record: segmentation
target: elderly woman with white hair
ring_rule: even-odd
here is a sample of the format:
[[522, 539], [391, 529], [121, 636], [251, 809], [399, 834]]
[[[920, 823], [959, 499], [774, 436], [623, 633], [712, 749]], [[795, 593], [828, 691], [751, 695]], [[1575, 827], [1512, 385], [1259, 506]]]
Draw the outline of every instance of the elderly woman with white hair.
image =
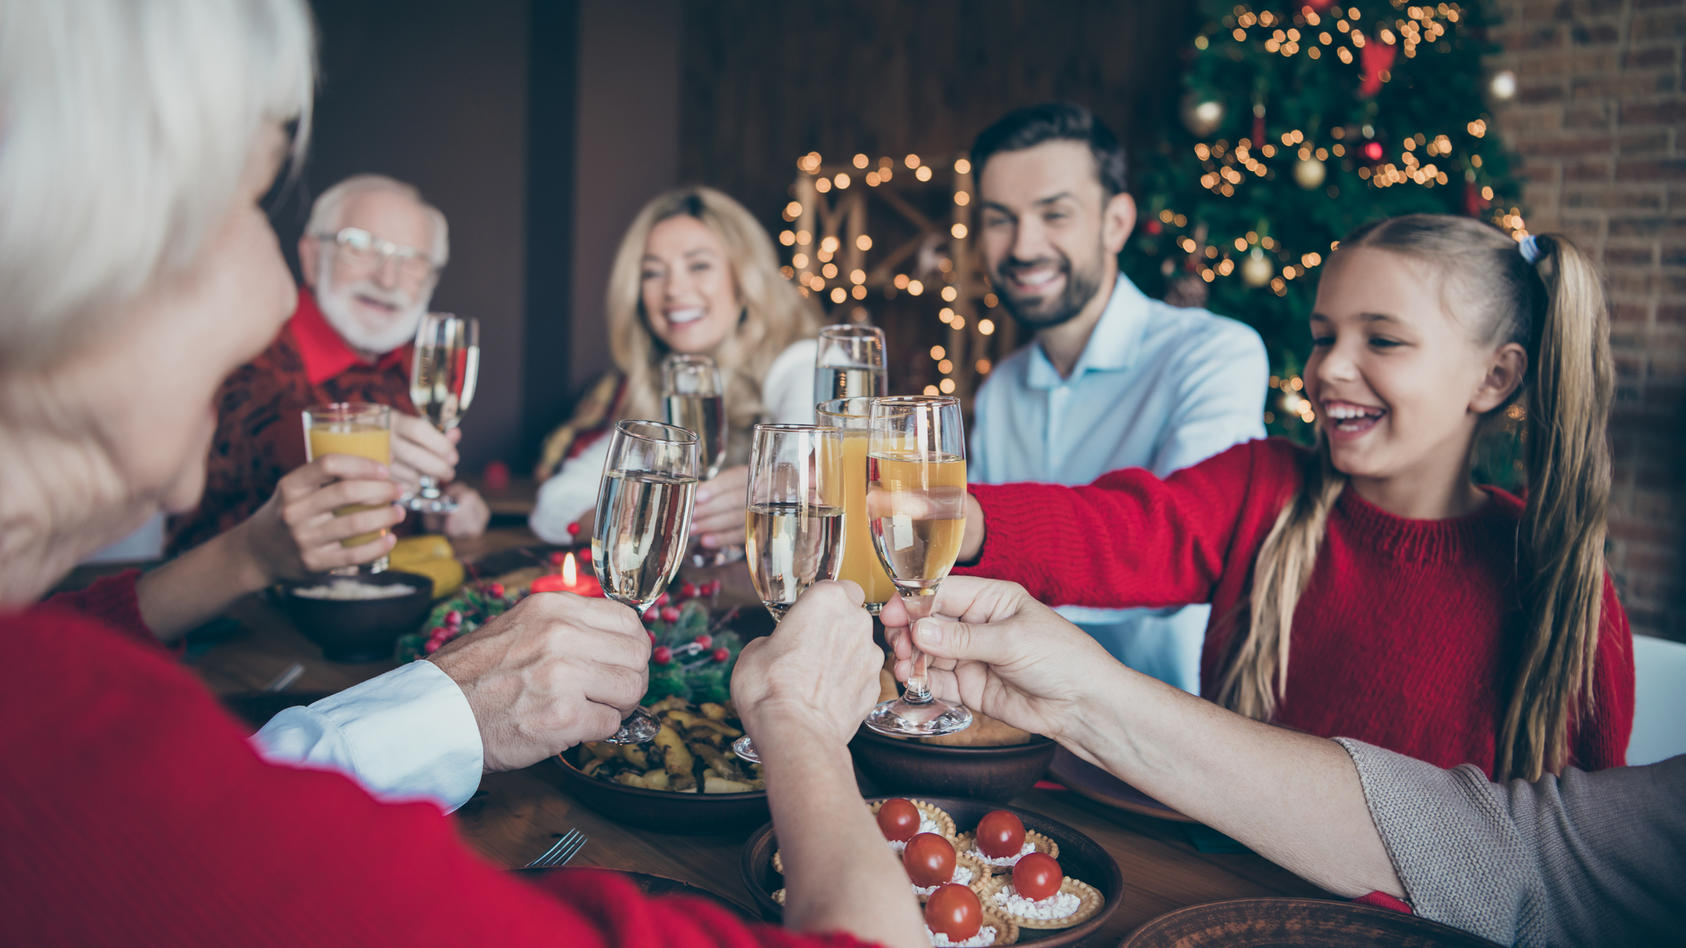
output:
[[[610, 873], [567, 873], [539, 890], [498, 873], [467, 849], [434, 805], [381, 803], [343, 775], [266, 762], [196, 680], [156, 646], [129, 580], [80, 597], [31, 605], [84, 555], [158, 512], [189, 509], [201, 492], [212, 395], [224, 375], [265, 346], [291, 309], [294, 292], [260, 202], [289, 149], [286, 124], [296, 123], [293, 151], [305, 141], [313, 78], [311, 25], [302, 0], [82, 0], [73, 4], [0, 0], [0, 558], [0, 626], [10, 675], [0, 687], [0, 857], [6, 889], [0, 943], [294, 944], [443, 943], [670, 945], [852, 943], [750, 927], [702, 903], [650, 900]], [[734, 696], [761, 749], [786, 863], [792, 927], [903, 944], [925, 943], [916, 908], [855, 789], [845, 743], [875, 696], [877, 658], [854, 587], [824, 583], [785, 622], [807, 628], [754, 643], [740, 658]], [[603, 737], [638, 699], [648, 642], [630, 609], [546, 592], [438, 656], [482, 738], [487, 768], [521, 766], [553, 753], [560, 738]], [[640, 672], [582, 681], [557, 663], [564, 648], [609, 654]], [[560, 690], [585, 689], [592, 707], [572, 724], [557, 721]]]

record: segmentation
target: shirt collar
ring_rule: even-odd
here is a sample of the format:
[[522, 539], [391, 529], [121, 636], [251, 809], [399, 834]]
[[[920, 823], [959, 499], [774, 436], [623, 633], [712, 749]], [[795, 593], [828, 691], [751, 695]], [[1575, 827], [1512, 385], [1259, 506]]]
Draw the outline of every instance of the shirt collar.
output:
[[1117, 277], [1109, 299], [1068, 379], [1063, 380], [1039, 344], [1033, 344], [1027, 383], [1036, 388], [1051, 389], [1076, 379], [1088, 371], [1113, 371], [1127, 369], [1134, 364], [1139, 353], [1139, 344], [1148, 317], [1150, 300], [1121, 271]]
[[[352, 349], [328, 322], [309, 288], [300, 287], [297, 308], [288, 325], [297, 346], [310, 384], [318, 386], [359, 365], [366, 364], [356, 351]], [[410, 346], [405, 345], [382, 356], [375, 364], [376, 368], [384, 370], [409, 360]]]

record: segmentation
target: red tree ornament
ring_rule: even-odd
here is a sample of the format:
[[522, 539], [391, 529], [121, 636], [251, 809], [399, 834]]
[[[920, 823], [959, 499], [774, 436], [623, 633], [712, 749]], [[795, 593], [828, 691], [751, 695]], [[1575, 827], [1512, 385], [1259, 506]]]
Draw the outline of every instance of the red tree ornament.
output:
[[1362, 152], [1365, 158], [1372, 163], [1380, 161], [1383, 158], [1384, 152], [1383, 146], [1378, 141], [1372, 140], [1363, 145]]
[[1392, 67], [1397, 55], [1397, 47], [1372, 38], [1360, 49], [1360, 60], [1363, 73], [1359, 94], [1364, 97], [1372, 97], [1379, 92], [1383, 81], [1382, 75]]
[[1304, 6], [1309, 9], [1316, 12], [1321, 13], [1329, 9], [1335, 0], [1306, 0]]

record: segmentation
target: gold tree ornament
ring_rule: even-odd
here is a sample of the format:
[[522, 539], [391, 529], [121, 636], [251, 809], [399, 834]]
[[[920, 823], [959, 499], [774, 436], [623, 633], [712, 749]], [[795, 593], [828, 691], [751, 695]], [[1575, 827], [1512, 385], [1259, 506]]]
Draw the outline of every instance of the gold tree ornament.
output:
[[1255, 245], [1239, 268], [1241, 276], [1246, 285], [1257, 288], [1268, 284], [1274, 272], [1274, 267], [1261, 248]]
[[1313, 190], [1321, 186], [1326, 179], [1327, 169], [1325, 164], [1314, 157], [1308, 157], [1297, 161], [1293, 170], [1293, 176], [1296, 183], [1305, 190]]
[[1193, 97], [1186, 97], [1182, 102], [1181, 116], [1183, 123], [1190, 133], [1198, 137], [1205, 137], [1216, 131], [1225, 118], [1226, 110], [1222, 102], [1209, 99], [1196, 101]]

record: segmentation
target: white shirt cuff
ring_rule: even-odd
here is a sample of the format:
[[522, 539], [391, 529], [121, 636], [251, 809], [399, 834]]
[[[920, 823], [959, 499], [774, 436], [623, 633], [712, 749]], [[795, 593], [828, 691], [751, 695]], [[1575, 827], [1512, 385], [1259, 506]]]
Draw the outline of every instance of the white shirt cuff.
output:
[[483, 748], [473, 712], [457, 684], [432, 662], [416, 661], [304, 707], [285, 709], [252, 737], [254, 747], [269, 761], [340, 772], [355, 779], [377, 798], [389, 802], [428, 800], [451, 812], [467, 801], [477, 789], [483, 769]]

